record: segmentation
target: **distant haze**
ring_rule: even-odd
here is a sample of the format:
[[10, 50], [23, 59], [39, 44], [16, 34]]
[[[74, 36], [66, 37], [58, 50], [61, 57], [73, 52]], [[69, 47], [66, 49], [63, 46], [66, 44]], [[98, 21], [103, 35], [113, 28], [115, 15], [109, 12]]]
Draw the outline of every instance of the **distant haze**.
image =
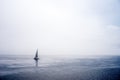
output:
[[0, 54], [34, 54], [36, 49], [38, 48], [41, 55], [42, 54], [53, 55], [53, 54], [57, 55], [61, 54], [68, 55], [107, 55], [120, 54], [120, 4], [119, 0], [0, 0]]

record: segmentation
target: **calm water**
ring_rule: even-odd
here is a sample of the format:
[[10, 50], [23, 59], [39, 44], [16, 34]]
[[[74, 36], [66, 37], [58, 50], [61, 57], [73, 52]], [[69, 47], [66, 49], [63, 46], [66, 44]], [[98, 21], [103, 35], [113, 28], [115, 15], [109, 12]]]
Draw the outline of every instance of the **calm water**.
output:
[[0, 80], [120, 80], [120, 56], [99, 56], [83, 57], [67, 57], [63, 56], [59, 57], [55, 56], [41, 56], [41, 58], [38, 62], [38, 63], [33, 60], [33, 56], [24, 56], [20, 55], [18, 56], [13, 55], [9, 56], [0, 56]]

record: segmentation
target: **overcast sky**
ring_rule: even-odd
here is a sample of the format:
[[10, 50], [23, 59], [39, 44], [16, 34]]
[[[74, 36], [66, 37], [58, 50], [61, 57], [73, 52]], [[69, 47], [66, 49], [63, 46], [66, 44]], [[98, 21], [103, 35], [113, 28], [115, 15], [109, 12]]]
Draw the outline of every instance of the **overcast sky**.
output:
[[59, 54], [72, 55], [70, 54], [79, 55], [94, 55], [92, 54], [98, 55], [102, 54], [103, 55], [109, 54], [110, 55], [116, 54], [120, 54], [120, 36], [119, 38], [120, 32], [120, 4], [119, 0], [0, 0], [0, 54], [33, 54], [38, 47], [40, 54], [48, 54], [50, 55], [55, 54]]

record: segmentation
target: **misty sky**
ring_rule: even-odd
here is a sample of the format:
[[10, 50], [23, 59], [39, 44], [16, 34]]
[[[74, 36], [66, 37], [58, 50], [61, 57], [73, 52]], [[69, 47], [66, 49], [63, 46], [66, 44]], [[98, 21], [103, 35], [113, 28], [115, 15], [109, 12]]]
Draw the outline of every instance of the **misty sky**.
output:
[[88, 55], [93, 54], [97, 55], [104, 54], [120, 54], [120, 36], [119, 38], [120, 32], [120, 1], [118, 0], [0, 0], [0, 54], [33, 54], [38, 47], [40, 54], [50, 54], [50, 55], [55, 54], [59, 54], [72, 55], [70, 54], [79, 55]]

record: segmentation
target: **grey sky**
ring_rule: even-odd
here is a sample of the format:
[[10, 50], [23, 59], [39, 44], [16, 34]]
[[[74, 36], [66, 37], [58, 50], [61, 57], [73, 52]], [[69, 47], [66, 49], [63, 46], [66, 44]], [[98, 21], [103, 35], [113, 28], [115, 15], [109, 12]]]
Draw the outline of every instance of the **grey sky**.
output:
[[33, 54], [37, 47], [38, 48], [41, 54], [63, 54], [68, 55], [73, 54], [77, 55], [102, 54], [119, 54], [120, 50], [120, 40], [119, 42], [120, 26], [119, 22], [120, 16], [120, 4], [118, 0], [0, 0], [0, 50], [1, 54], [5, 53], [12, 54]]

